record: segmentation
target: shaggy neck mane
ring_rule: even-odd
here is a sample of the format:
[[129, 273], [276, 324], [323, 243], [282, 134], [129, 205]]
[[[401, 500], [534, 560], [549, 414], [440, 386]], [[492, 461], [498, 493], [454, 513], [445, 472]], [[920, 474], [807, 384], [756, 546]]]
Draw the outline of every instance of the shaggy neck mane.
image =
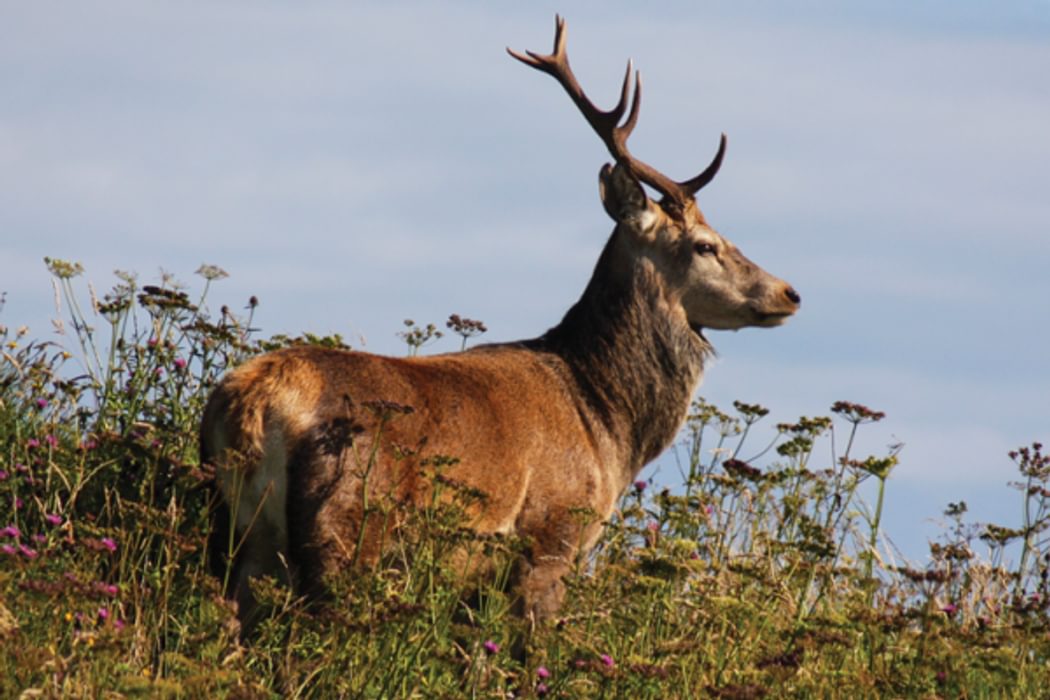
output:
[[613, 234], [605, 247], [585, 292], [560, 323], [534, 342], [536, 347], [556, 354], [565, 361], [579, 387], [588, 412], [623, 446], [628, 480], [669, 445], [677, 433], [702, 372], [704, 360], [713, 351], [710, 345], [683, 320], [671, 314], [662, 281], [645, 260], [632, 260], [625, 271], [616, 250], [618, 232]]

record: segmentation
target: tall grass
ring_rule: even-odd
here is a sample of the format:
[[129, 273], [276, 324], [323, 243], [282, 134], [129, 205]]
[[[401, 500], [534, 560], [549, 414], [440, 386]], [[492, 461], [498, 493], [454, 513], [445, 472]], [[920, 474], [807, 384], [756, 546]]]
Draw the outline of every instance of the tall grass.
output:
[[[728, 412], [697, 399], [681, 437], [682, 484], [662, 489], [643, 479], [628, 489], [598, 548], [569, 575], [567, 604], [555, 623], [530, 632], [510, 612], [514, 601], [505, 584], [522, 541], [475, 535], [463, 527], [463, 506], [476, 497], [441, 476], [446, 459], [426, 465], [437, 495], [429, 506], [407, 513], [376, 569], [331, 581], [333, 597], [310, 606], [276, 581], [259, 581], [257, 595], [269, 611], [250, 644], [239, 644], [234, 613], [206, 568], [210, 474], [197, 461], [196, 427], [207, 392], [223, 371], [257, 352], [296, 343], [342, 344], [340, 337], [253, 338], [254, 298], [241, 314], [207, 311], [209, 285], [225, 276], [218, 268], [202, 266], [203, 291], [193, 296], [169, 278], [149, 286], [124, 273], [110, 293], [84, 301], [76, 288], [79, 265], [51, 259], [48, 263], [66, 309], [63, 344], [32, 340], [26, 330], [0, 330], [0, 697], [497, 697], [520, 696], [637, 698], [884, 697], [1044, 697], [1050, 678], [1047, 527], [1050, 522], [1050, 460], [1036, 444], [1009, 454], [1018, 466], [1021, 521], [1013, 526], [968, 523], [965, 504], [948, 504], [950, 524], [922, 568], [890, 565], [879, 534], [897, 454], [855, 455], [856, 435], [884, 415], [856, 403], [838, 402], [827, 415], [778, 424], [773, 444], [754, 446], [756, 423], [771, 420], [762, 406], [738, 403]], [[412, 354], [438, 337], [437, 328], [407, 322], [403, 336]], [[493, 562], [491, 574], [471, 581], [460, 574], [465, 551]], [[483, 324], [454, 316], [447, 325], [464, 340], [484, 331]]]

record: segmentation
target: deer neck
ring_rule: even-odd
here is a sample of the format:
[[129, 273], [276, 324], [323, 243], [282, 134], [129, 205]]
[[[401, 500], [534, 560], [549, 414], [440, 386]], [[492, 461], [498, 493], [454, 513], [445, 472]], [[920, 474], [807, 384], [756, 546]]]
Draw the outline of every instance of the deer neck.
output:
[[691, 397], [700, 379], [705, 358], [712, 352], [711, 346], [687, 322], [650, 260], [627, 254], [615, 231], [600, 257], [594, 273], [581, 299], [568, 311], [563, 320], [540, 339], [541, 344], [565, 360], [583, 398], [581, 413], [594, 430], [602, 430], [618, 448], [625, 487], [644, 465], [661, 453], [673, 441], [685, 416]]

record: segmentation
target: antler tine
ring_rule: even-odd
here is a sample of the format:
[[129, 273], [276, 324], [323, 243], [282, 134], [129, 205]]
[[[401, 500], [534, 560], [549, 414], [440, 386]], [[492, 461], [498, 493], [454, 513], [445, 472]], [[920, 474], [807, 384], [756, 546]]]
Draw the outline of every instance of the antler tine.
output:
[[508, 48], [508, 53], [519, 61], [551, 75], [561, 84], [593, 129], [603, 141], [617, 162], [628, 169], [635, 177], [656, 189], [680, 208], [684, 208], [698, 190], [709, 182], [718, 171], [725, 151], [725, 135], [715, 159], [700, 175], [682, 183], [672, 180], [651, 166], [633, 157], [627, 147], [627, 141], [636, 124], [639, 115], [641, 95], [641, 78], [638, 72], [634, 72], [634, 85], [630, 111], [625, 122], [620, 124], [626, 109], [631, 86], [632, 63], [628, 61], [619, 101], [613, 109], [604, 111], [596, 107], [583, 91], [570, 67], [566, 49], [567, 38], [566, 21], [557, 14], [553, 53], [546, 56], [529, 50], [523, 54]]
[[553, 52], [547, 56], [528, 50], [523, 54], [507, 48], [509, 54], [523, 63], [553, 76], [563, 87], [592, 127], [607, 144], [613, 156], [619, 160], [627, 156], [626, 151], [620, 152], [620, 147], [626, 142], [637, 116], [637, 93], [631, 112], [632, 117], [624, 127], [618, 127], [624, 132], [621, 138], [617, 138], [618, 125], [626, 110], [630, 87], [630, 79], [632, 64], [628, 61], [619, 101], [613, 109], [607, 111], [599, 109], [586, 95], [576, 78], [569, 64], [566, 48], [567, 39], [566, 22], [561, 16], [556, 15], [556, 28]]
[[718, 172], [722, 164], [725, 155], [727, 144], [727, 135], [723, 132], [720, 138], [720, 142], [718, 150], [712, 161], [705, 170], [698, 175], [686, 181], [678, 183], [679, 187], [693, 195], [710, 182]]

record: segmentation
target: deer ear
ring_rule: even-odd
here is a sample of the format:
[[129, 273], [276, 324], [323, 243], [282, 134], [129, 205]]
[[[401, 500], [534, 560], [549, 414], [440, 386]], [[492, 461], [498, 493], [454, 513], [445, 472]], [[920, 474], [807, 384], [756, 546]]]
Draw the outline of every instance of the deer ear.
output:
[[600, 195], [605, 210], [613, 220], [619, 222], [631, 215], [644, 211], [648, 208], [649, 201], [640, 182], [625, 168], [618, 164], [614, 166], [607, 163], [602, 168], [599, 175], [599, 183]]

